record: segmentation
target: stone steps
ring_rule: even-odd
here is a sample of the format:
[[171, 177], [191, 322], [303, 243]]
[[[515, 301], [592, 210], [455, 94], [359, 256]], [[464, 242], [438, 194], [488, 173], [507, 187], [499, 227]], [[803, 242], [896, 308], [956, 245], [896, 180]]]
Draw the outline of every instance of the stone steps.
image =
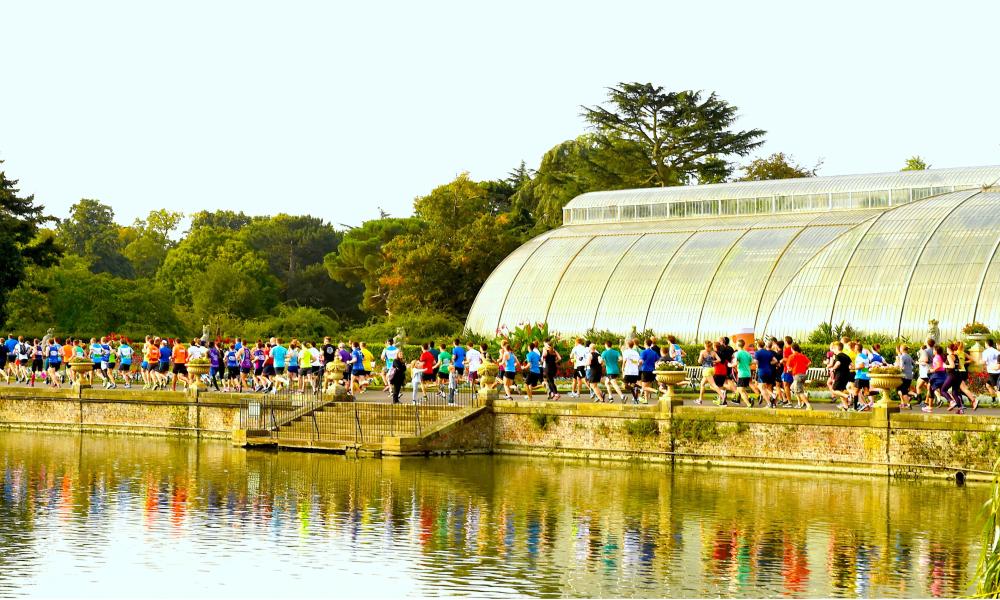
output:
[[[453, 416], [463, 409], [458, 407], [430, 405], [418, 407], [419, 421], [413, 405], [395, 405], [364, 403], [346, 403], [338, 402], [323, 405], [297, 416], [279, 427], [277, 437], [279, 446], [298, 447], [324, 447], [336, 449], [342, 446], [353, 446], [363, 442], [368, 446], [379, 446], [383, 437], [412, 437]], [[361, 426], [361, 433], [358, 432], [358, 421]]]

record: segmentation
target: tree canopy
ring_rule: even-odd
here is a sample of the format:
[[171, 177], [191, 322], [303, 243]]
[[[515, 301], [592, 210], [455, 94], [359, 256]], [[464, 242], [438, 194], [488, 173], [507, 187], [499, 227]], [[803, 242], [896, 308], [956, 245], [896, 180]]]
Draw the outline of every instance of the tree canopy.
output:
[[744, 157], [762, 144], [766, 132], [760, 129], [734, 130], [738, 108], [721, 99], [713, 92], [706, 96], [700, 91], [687, 90], [671, 92], [650, 83], [632, 82], [608, 88], [608, 100], [605, 106], [583, 107], [583, 116], [597, 132], [597, 139], [603, 147], [614, 150], [613, 154], [626, 158], [628, 167], [639, 186], [669, 186], [723, 181], [730, 176], [735, 167], [725, 157], [737, 156]]
[[929, 169], [931, 165], [927, 164], [924, 159], [917, 155], [914, 155], [906, 160], [905, 166], [900, 171], [916, 171]]
[[782, 152], [777, 152], [767, 157], [754, 159], [747, 166], [743, 167], [744, 175], [738, 181], [758, 181], [808, 177], [815, 177], [822, 162], [818, 163], [811, 168], [796, 164], [793, 157]]

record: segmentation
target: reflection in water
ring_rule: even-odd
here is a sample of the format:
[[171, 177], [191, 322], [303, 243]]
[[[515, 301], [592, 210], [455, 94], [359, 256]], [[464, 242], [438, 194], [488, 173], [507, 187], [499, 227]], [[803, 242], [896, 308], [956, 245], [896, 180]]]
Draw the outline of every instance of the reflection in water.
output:
[[766, 473], [496, 457], [364, 460], [317, 454], [247, 452], [222, 444], [175, 440], [5, 432], [0, 440], [3, 487], [0, 502], [0, 595], [234, 596], [474, 594], [478, 596], [951, 596], [963, 594], [976, 556], [976, 514], [989, 489], [984, 486], [958, 488], [944, 483], [892, 484], [880, 478], [847, 478], [813, 474]]

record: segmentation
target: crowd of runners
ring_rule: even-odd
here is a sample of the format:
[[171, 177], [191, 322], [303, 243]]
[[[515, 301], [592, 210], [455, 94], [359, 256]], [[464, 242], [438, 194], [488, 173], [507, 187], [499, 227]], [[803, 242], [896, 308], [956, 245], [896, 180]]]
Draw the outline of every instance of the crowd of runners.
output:
[[[328, 336], [321, 343], [273, 338], [251, 342], [181, 341], [149, 336], [140, 344], [109, 338], [69, 339], [48, 338], [28, 340], [9, 334], [0, 353], [0, 372], [7, 382], [60, 387], [82, 377], [92, 384], [98, 378], [106, 388], [139, 386], [146, 390], [173, 389], [193, 383], [187, 367], [195, 361], [208, 369], [203, 382], [216, 391], [277, 393], [282, 390], [316, 393], [328, 378], [326, 366], [339, 360], [346, 365], [340, 381], [353, 396], [377, 385], [399, 403], [409, 370], [413, 403], [423, 402], [433, 392], [453, 403], [459, 386], [479, 387], [482, 365], [496, 364], [497, 376], [482, 384], [500, 389], [508, 400], [523, 392], [527, 399], [543, 392], [548, 399], [560, 399], [556, 380], [561, 368], [571, 367], [569, 396], [600, 402], [647, 403], [665, 388], [655, 377], [665, 362], [683, 366], [688, 356], [674, 336], [668, 336], [661, 347], [656, 338], [599, 344], [578, 338], [565, 358], [550, 340], [531, 344], [519, 354], [504, 340], [497, 355], [492, 357], [488, 346], [457, 339], [444, 343], [426, 342], [409, 361], [402, 347], [389, 338], [377, 359], [364, 342], [333, 343]], [[889, 366], [878, 343], [870, 347], [846, 338], [831, 344], [822, 365], [815, 365], [792, 338], [747, 341], [724, 338], [705, 342], [694, 363], [701, 368], [696, 404], [703, 404], [707, 393], [717, 406], [738, 405], [812, 409], [806, 384], [810, 368], [821, 367], [827, 373], [826, 386], [842, 411], [870, 411], [876, 398], [871, 385], [872, 370]], [[937, 405], [960, 413], [978, 408], [978, 398], [969, 387], [970, 356], [962, 342], [941, 345], [930, 339], [913, 353], [906, 343], [897, 346], [893, 363], [903, 381], [896, 391], [902, 408], [932, 412]], [[999, 399], [1000, 353], [991, 339], [982, 355], [990, 398]], [[74, 361], [88, 361], [93, 368], [79, 374], [67, 367]]]

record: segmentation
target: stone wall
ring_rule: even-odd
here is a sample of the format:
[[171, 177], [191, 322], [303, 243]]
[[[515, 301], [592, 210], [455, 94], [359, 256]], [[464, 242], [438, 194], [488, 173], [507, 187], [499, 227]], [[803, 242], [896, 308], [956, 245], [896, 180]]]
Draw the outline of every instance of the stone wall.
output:
[[13, 428], [61, 429], [84, 431], [122, 432], [149, 435], [182, 435], [228, 439], [238, 421], [239, 409], [238, 399], [232, 395], [215, 393], [194, 395], [181, 392], [144, 392], [140, 390], [64, 389], [11, 387], [0, 387], [0, 427]]
[[816, 411], [663, 406], [635, 406], [508, 401], [494, 402], [494, 453], [571, 456], [601, 459], [668, 461], [725, 466], [744, 466], [854, 473], [873, 473], [897, 476], [953, 476], [959, 471], [972, 480], [992, 478], [992, 466], [1000, 455], [1000, 418], [985, 416], [959, 416], [947, 414], [899, 414], [876, 409], [873, 413], [848, 413]]

